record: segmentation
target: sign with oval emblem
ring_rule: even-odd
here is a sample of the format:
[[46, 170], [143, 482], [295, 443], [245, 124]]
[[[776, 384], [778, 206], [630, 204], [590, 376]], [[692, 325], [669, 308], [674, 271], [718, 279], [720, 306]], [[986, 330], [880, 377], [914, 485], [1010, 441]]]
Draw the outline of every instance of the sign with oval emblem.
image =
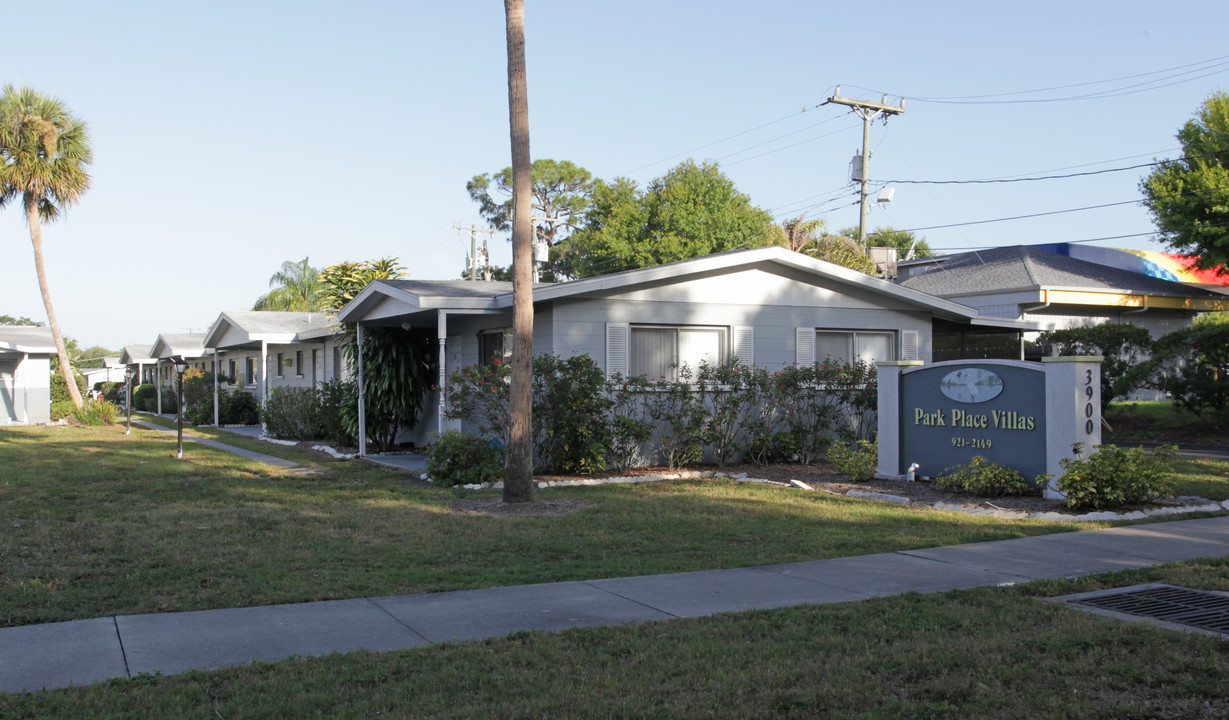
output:
[[993, 399], [1001, 393], [1004, 386], [1002, 378], [992, 371], [980, 368], [963, 368], [949, 373], [943, 377], [940, 383], [940, 390], [944, 396], [958, 402], [965, 403], [982, 403]]

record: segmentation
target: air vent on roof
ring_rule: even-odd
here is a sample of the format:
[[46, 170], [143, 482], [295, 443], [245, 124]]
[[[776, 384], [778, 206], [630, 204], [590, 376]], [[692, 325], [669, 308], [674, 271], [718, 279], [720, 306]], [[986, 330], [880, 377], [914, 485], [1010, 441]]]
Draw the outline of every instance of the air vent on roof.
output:
[[1229, 637], [1229, 594], [1194, 590], [1161, 584], [1150, 584], [1075, 595], [1055, 599], [1092, 609], [1135, 616], [1165, 623], [1174, 623]]

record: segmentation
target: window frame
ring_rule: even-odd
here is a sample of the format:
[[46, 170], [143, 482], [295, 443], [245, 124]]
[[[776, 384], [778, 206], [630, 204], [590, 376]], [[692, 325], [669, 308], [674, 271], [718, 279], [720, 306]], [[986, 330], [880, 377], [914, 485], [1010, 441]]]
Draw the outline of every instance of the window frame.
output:
[[[680, 364], [680, 333], [690, 331], [716, 332], [719, 342], [719, 363], [726, 363], [732, 358], [733, 348], [732, 327], [725, 325], [699, 325], [648, 323], [628, 323], [628, 376], [644, 375], [650, 377], [663, 377], [670, 381], [677, 381]], [[635, 355], [634, 342], [638, 332], [667, 330], [673, 332], [673, 348], [672, 359], [666, 368], [668, 374], [634, 372], [632, 366]], [[691, 369], [695, 372], [699, 370], [698, 366]], [[697, 381], [693, 374], [692, 382]]]
[[[900, 330], [891, 329], [879, 329], [871, 328], [863, 329], [818, 327], [814, 329], [813, 346], [814, 361], [821, 362], [832, 355], [826, 355], [820, 358], [819, 339], [821, 333], [847, 335], [849, 339], [850, 357], [834, 357], [835, 360], [850, 363], [860, 358], [858, 339], [860, 335], [875, 336], [886, 336], [888, 340], [889, 358], [876, 358], [876, 361], [894, 361], [899, 355]], [[868, 359], [864, 362], [873, 362]]]

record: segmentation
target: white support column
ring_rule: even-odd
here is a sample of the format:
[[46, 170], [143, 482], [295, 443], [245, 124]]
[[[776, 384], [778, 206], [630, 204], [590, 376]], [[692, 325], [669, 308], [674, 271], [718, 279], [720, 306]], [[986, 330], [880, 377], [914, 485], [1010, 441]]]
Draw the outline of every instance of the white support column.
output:
[[361, 322], [356, 322], [358, 359], [357, 366], [358, 408], [358, 457], [366, 457], [366, 447], [365, 398], [364, 387], [364, 379], [363, 334]]
[[219, 382], [218, 377], [220, 368], [219, 353], [215, 347], [214, 352], [213, 375], [213, 404], [214, 428], [220, 427], [219, 420]]
[[157, 411], [160, 416], [162, 413], [162, 403], [161, 392], [162, 384], [161, 361], [161, 357], [156, 360], [156, 382], [155, 382], [157, 397]]
[[437, 333], [438, 347], [438, 377], [439, 399], [437, 413], [437, 433], [444, 432], [445, 413], [447, 406], [447, 393], [446, 380], [447, 376], [446, 357], [447, 312], [441, 309], [438, 313]]
[[260, 397], [259, 406], [261, 414], [261, 420], [262, 430], [267, 429], [264, 416], [265, 403], [268, 393], [268, 348], [267, 341], [262, 340], [258, 369]]
[[878, 470], [876, 477], [890, 479], [901, 479], [900, 464], [901, 441], [900, 436], [900, 374], [908, 369], [923, 366], [923, 362], [919, 360], [908, 361], [881, 361], [876, 363], [878, 391]]

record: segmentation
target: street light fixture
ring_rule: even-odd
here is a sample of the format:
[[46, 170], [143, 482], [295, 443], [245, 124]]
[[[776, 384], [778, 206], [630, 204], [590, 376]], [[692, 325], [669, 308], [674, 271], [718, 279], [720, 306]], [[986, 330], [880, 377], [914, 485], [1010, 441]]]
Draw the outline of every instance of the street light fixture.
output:
[[132, 393], [132, 387], [133, 381], [136, 375], [136, 370], [130, 366], [125, 370], [126, 386], [126, 402], [127, 426], [125, 435], [130, 435], [131, 433]]
[[183, 356], [177, 356], [171, 359], [178, 377], [177, 406], [177, 431], [178, 445], [177, 458], [182, 459], [183, 455], [183, 375], [190, 365]]

